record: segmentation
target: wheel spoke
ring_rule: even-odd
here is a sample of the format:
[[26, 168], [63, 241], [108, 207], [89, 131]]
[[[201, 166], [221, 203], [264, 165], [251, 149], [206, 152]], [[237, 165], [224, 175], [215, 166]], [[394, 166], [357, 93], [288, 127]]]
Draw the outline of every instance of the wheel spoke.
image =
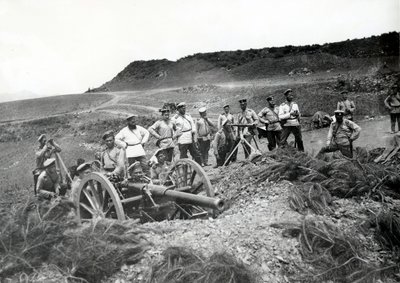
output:
[[188, 185], [192, 186], [194, 182], [197, 172], [194, 170], [191, 175], [189, 184]]
[[201, 182], [190, 192], [193, 194], [198, 194], [198, 193], [203, 186], [204, 184], [205, 183]]
[[90, 213], [90, 214], [95, 215], [95, 211], [91, 210], [93, 209], [91, 208], [85, 204], [81, 202], [80, 205], [82, 207]]
[[88, 200], [93, 209], [98, 210], [98, 207], [95, 200], [92, 197], [88, 191], [86, 189], [88, 188], [83, 188], [82, 191]]
[[102, 190], [101, 183], [100, 185], [97, 181], [93, 181], [92, 183], [93, 187], [91, 187], [94, 196], [98, 204], [99, 209], [101, 209], [103, 205], [103, 201], [102, 196], [99, 190]]

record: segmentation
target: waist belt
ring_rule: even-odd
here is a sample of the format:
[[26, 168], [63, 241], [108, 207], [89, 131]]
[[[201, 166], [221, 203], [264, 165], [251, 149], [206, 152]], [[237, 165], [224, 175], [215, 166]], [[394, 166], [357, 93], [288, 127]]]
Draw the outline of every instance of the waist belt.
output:
[[192, 130], [190, 128], [189, 130], [181, 131], [184, 132], [188, 132]]
[[157, 141], [161, 141], [167, 139], [172, 139], [172, 137], [163, 137], [165, 138], [161, 138]]
[[129, 146], [133, 146], [141, 144], [141, 143], [132, 144], [126, 143], [128, 147]]

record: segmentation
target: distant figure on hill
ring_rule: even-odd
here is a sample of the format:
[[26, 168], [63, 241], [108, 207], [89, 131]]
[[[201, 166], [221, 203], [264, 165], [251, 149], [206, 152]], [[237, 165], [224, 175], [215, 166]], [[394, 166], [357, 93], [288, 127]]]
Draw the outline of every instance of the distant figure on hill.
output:
[[174, 154], [174, 149], [175, 145], [174, 140], [174, 135], [176, 130], [176, 126], [170, 118], [170, 110], [166, 108], [163, 108], [158, 111], [161, 113], [161, 119], [157, 121], [151, 126], [148, 129], [151, 135], [157, 139], [156, 145], [160, 148], [165, 150], [167, 161], [171, 162], [173, 158]]
[[395, 85], [393, 85], [389, 91], [389, 95], [388, 96], [384, 101], [385, 107], [389, 110], [390, 114], [391, 124], [391, 132], [392, 134], [396, 133], [396, 122], [397, 120], [398, 131], [400, 131], [400, 98], [399, 87], [396, 83]]
[[311, 121], [314, 128], [322, 128], [327, 127], [331, 124], [332, 120], [329, 114], [325, 112], [321, 111], [317, 111], [312, 117]]
[[123, 148], [118, 148], [115, 142], [114, 132], [111, 130], [104, 132], [102, 138], [107, 148], [101, 153], [100, 160], [102, 169], [105, 171], [106, 175], [111, 176], [113, 175], [122, 177], [124, 172], [125, 158], [125, 152]]
[[134, 117], [136, 117], [132, 115], [127, 118], [127, 126], [120, 130], [120, 131], [115, 137], [115, 143], [120, 147], [126, 150], [126, 158], [127, 156], [129, 166], [135, 162], [135, 161], [139, 161], [145, 174], [149, 174], [149, 169], [146, 158], [146, 153], [143, 146], [148, 142], [149, 136], [150, 134], [148, 130], [136, 124]]
[[202, 164], [201, 156], [198, 148], [195, 143], [196, 141], [195, 137], [196, 135], [196, 126], [192, 118], [189, 114], [186, 114], [186, 102], [182, 102], [177, 105], [177, 109], [178, 113], [174, 116], [173, 121], [176, 126], [176, 131], [175, 135], [178, 139], [178, 146], [180, 153], [180, 158], [188, 158], [187, 152], [189, 151], [192, 157], [198, 164]]
[[294, 97], [292, 89], [289, 89], [284, 92], [287, 101], [281, 104], [279, 108], [279, 118], [283, 127], [281, 139], [280, 143], [282, 147], [287, 146], [287, 139], [292, 132], [295, 138], [295, 143], [299, 151], [304, 151], [304, 147], [302, 137], [300, 122], [300, 113], [299, 108], [297, 103], [293, 101]]
[[47, 159], [51, 158], [54, 153], [57, 152], [61, 152], [61, 149], [59, 145], [52, 139], [47, 140], [47, 138], [45, 134], [43, 134], [38, 137], [39, 147], [35, 152], [36, 160], [36, 167], [33, 171], [34, 181], [35, 195], [36, 193], [36, 188], [37, 180], [40, 174], [44, 169], [44, 163]]
[[207, 116], [207, 111], [206, 107], [200, 107], [199, 110], [200, 117], [196, 122], [196, 129], [198, 137], [197, 141], [198, 141], [201, 156], [203, 164], [203, 166], [208, 166], [208, 157], [210, 148], [211, 140], [211, 136], [214, 131], [215, 133], [216, 126], [211, 122]]
[[260, 122], [264, 123], [266, 126], [266, 134], [268, 141], [268, 147], [271, 152], [274, 149], [280, 144], [282, 129], [279, 118], [279, 106], [276, 106], [273, 96], [269, 96], [266, 100], [267, 100], [268, 106], [261, 110], [258, 114]]
[[317, 158], [321, 158], [325, 152], [332, 152], [339, 151], [345, 156], [349, 158], [353, 158], [353, 142], [360, 136], [361, 128], [357, 124], [349, 120], [344, 118], [344, 110], [335, 110], [335, 119], [330, 126], [327, 138], [327, 145], [321, 149], [319, 153], [317, 154]]
[[354, 102], [348, 99], [348, 91], [343, 91], [339, 94], [341, 94], [341, 99], [337, 104], [337, 110], [341, 110], [344, 111], [345, 118], [349, 120], [353, 121], [353, 116], [356, 108]]

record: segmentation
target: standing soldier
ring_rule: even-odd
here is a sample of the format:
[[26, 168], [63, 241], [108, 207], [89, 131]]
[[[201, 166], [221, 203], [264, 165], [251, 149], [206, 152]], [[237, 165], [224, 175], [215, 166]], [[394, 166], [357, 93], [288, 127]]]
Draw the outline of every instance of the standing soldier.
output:
[[259, 114], [260, 121], [266, 125], [266, 133], [268, 141], [268, 147], [271, 152], [274, 149], [279, 145], [281, 138], [282, 127], [279, 121], [279, 107], [275, 105], [275, 102], [273, 96], [269, 96], [266, 100], [267, 100], [268, 106], [261, 110]]
[[[221, 121], [221, 125], [222, 127], [217, 133], [213, 141], [213, 148], [214, 154], [216, 158], [216, 165], [213, 167], [215, 168], [224, 164], [226, 159], [233, 148], [235, 141], [235, 140], [230, 123], [226, 117], [222, 117]], [[228, 160], [227, 165], [229, 162]]]
[[335, 120], [331, 123], [327, 138], [327, 146], [322, 148], [318, 154], [317, 153], [317, 158], [320, 158], [324, 153], [329, 152], [339, 151], [345, 156], [351, 158], [353, 157], [353, 141], [357, 139], [360, 135], [361, 129], [358, 125], [353, 122], [349, 120], [344, 118], [344, 111], [340, 110], [335, 110]]
[[124, 154], [125, 154], [124, 150], [117, 147], [115, 143], [115, 139], [113, 131], [109, 130], [103, 134], [102, 138], [107, 148], [102, 152], [100, 160], [103, 169], [107, 175], [114, 175], [122, 177], [124, 172]]
[[[238, 134], [239, 138], [237, 138], [237, 142], [239, 142], [240, 138], [244, 138], [251, 145], [251, 141], [256, 133], [256, 124], [258, 123], [259, 119], [255, 111], [251, 109], [247, 108], [247, 101], [248, 100], [244, 99], [239, 100], [239, 101], [242, 112], [238, 114], [238, 124], [241, 125], [249, 125], [245, 127], [239, 127], [238, 132]], [[247, 158], [251, 153], [251, 148], [248, 144], [244, 143], [243, 142], [243, 146], [245, 154], [245, 158]]]
[[215, 125], [211, 122], [207, 116], [206, 108], [202, 106], [199, 110], [200, 117], [197, 121], [196, 124], [196, 128], [198, 136], [198, 141], [201, 157], [203, 162], [203, 166], [208, 166], [208, 157], [209, 153], [211, 136], [212, 130], [216, 129], [215, 128]]
[[61, 149], [59, 145], [52, 139], [47, 140], [47, 138], [45, 134], [43, 134], [38, 137], [39, 146], [38, 150], [35, 152], [36, 160], [36, 167], [34, 171], [32, 172], [34, 176], [34, 181], [35, 195], [36, 193], [36, 186], [38, 178], [40, 174], [44, 169], [44, 162], [48, 159], [56, 152], [61, 152]]
[[397, 120], [398, 131], [400, 131], [400, 95], [398, 91], [398, 88], [397, 83], [390, 88], [389, 95], [384, 101], [385, 107], [390, 111], [391, 129], [391, 134], [397, 133], [396, 132], [396, 122]]
[[167, 161], [171, 162], [173, 158], [174, 152], [174, 147], [175, 145], [173, 140], [174, 134], [176, 127], [170, 118], [170, 110], [165, 108], [158, 110], [161, 112], [162, 118], [154, 123], [148, 130], [157, 140], [156, 144], [160, 149], [164, 149], [164, 153], [166, 156]]
[[128, 160], [128, 164], [129, 166], [135, 162], [135, 161], [139, 161], [142, 167], [143, 171], [147, 174], [149, 173], [149, 169], [147, 163], [146, 157], [146, 153], [143, 147], [147, 142], [149, 138], [149, 134], [148, 130], [136, 124], [133, 116], [129, 116], [127, 119], [127, 126], [122, 129], [115, 137], [115, 141], [118, 146], [126, 150], [126, 156]]
[[175, 115], [173, 120], [176, 125], [177, 132], [176, 130], [175, 136], [178, 138], [178, 146], [180, 153], [180, 158], [188, 158], [187, 152], [189, 151], [192, 157], [198, 164], [202, 164], [201, 157], [198, 149], [195, 144], [195, 140], [196, 130], [195, 124], [192, 118], [189, 114], [186, 114], [186, 102], [182, 102], [177, 105], [177, 109], [178, 113]]
[[343, 91], [339, 94], [341, 94], [341, 102], [340, 100], [337, 104], [337, 110], [341, 110], [344, 111], [345, 118], [352, 121], [353, 119], [353, 115], [355, 110], [355, 106], [354, 102], [349, 100], [348, 97], [348, 91]]
[[217, 122], [218, 128], [218, 130], [222, 129], [222, 122], [224, 117], [227, 118], [227, 119], [230, 124], [234, 124], [234, 117], [230, 112], [230, 107], [227, 103], [227, 105], [224, 105], [223, 108], [224, 112], [223, 113], [219, 115], [218, 120], [218, 124]]
[[294, 97], [293, 92], [290, 88], [284, 92], [287, 101], [281, 104], [279, 108], [279, 118], [283, 127], [280, 144], [283, 147], [287, 146], [287, 140], [290, 134], [293, 133], [295, 140], [296, 145], [299, 151], [304, 151], [304, 148], [302, 139], [301, 128], [299, 118], [300, 120], [300, 113], [299, 108], [297, 103], [293, 101]]

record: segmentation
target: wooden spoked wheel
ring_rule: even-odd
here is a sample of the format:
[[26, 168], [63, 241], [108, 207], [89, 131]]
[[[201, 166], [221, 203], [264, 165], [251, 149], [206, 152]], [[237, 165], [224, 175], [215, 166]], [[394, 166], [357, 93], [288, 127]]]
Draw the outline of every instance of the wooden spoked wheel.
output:
[[85, 221], [93, 219], [111, 218], [112, 219], [125, 220], [125, 213], [118, 193], [111, 182], [103, 175], [97, 172], [92, 172], [83, 178], [76, 192], [73, 192], [75, 202], [77, 209], [77, 213], [80, 221]]
[[[168, 174], [166, 186], [173, 184], [175, 190], [183, 191], [189, 193], [202, 195], [210, 197], [214, 197], [214, 191], [211, 183], [204, 170], [197, 162], [189, 159], [178, 159], [172, 166]], [[202, 215], [210, 214], [214, 213], [212, 209], [206, 210], [200, 207], [186, 204], [179, 202], [177, 204], [178, 209], [173, 215], [172, 219], [184, 219], [191, 218]]]

